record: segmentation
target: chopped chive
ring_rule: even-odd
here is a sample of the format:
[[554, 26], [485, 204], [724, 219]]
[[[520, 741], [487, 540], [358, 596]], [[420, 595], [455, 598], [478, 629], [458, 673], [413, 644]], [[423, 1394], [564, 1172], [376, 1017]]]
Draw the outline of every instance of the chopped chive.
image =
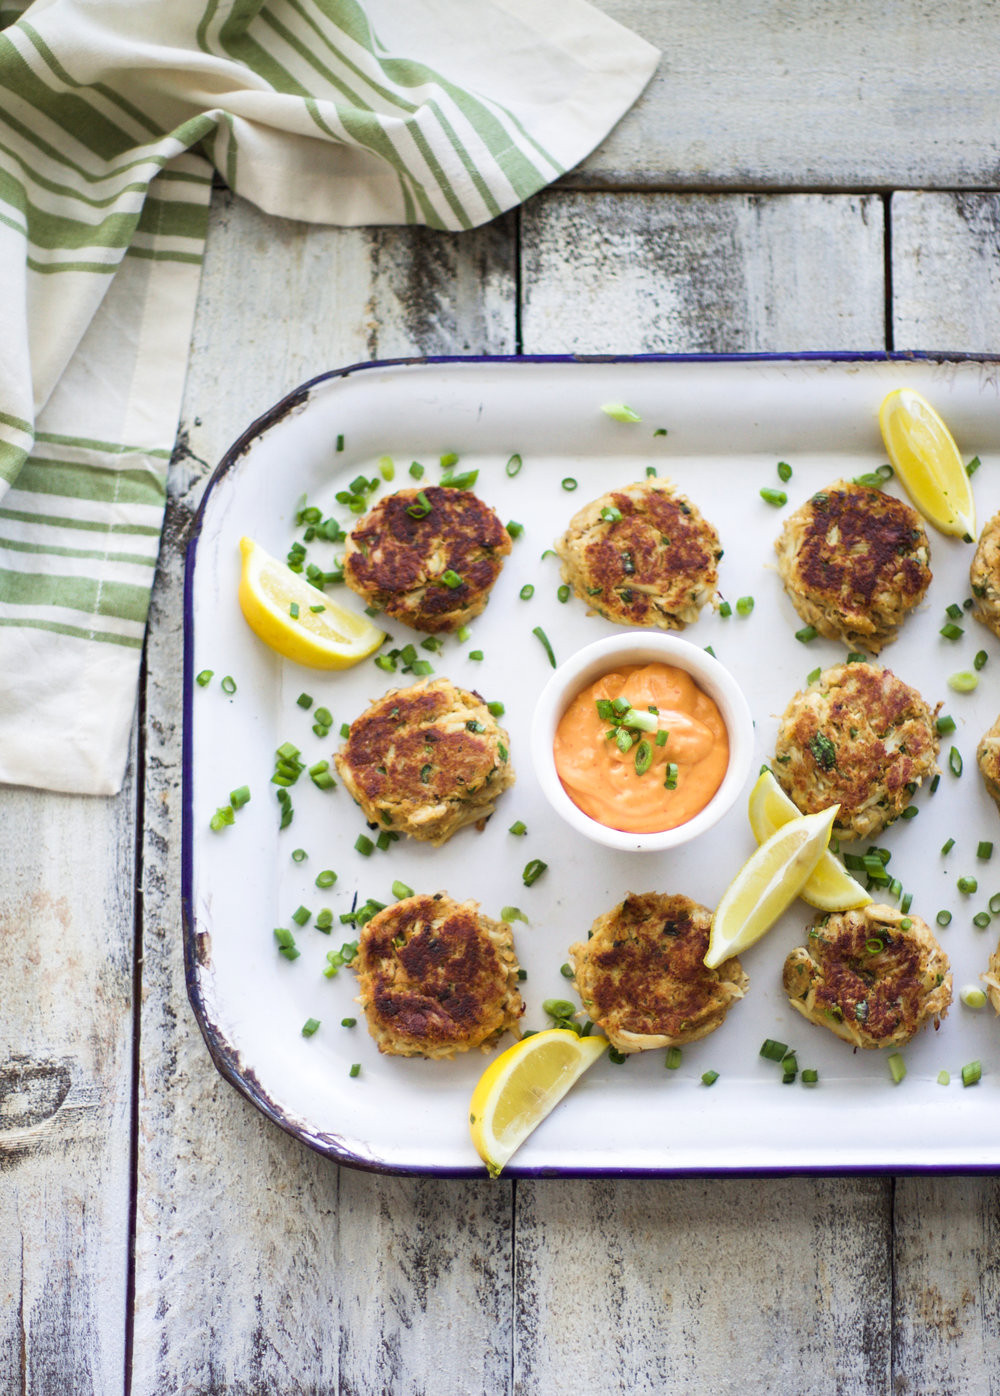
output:
[[978, 883], [976, 878], [971, 876], [963, 876], [958, 879], [956, 885], [957, 889], [962, 893], [966, 895], [970, 895], [978, 890]]
[[220, 686], [225, 693], [229, 695], [235, 694], [237, 690], [237, 686], [235, 681], [232, 677], [227, 675], [222, 678]]
[[980, 841], [977, 846], [977, 857], [983, 860], [988, 860], [992, 857], [993, 845], [992, 841]]
[[936, 921], [939, 926], [944, 927], [948, 926], [952, 919], [952, 913], [948, 910], [945, 909], [938, 912], [936, 917]]
[[980, 1060], [975, 1060], [962, 1067], [961, 1074], [963, 1087], [968, 1087], [976, 1084], [981, 1080], [982, 1074], [982, 1068]]
[[539, 879], [546, 870], [548, 865], [543, 861], [537, 858], [530, 861], [523, 870], [522, 875], [522, 879], [525, 886], [531, 886]]
[[754, 608], [754, 598], [750, 596], [739, 597], [736, 603], [736, 611], [741, 616], [747, 616], [751, 614]]
[[320, 1026], [320, 1021], [310, 1017], [304, 1024], [301, 1031], [302, 1036], [307, 1037], [314, 1035]]
[[815, 626], [808, 625], [795, 632], [795, 638], [802, 643], [809, 643], [817, 637], [818, 632]]
[[553, 668], [557, 667], [554, 653], [550, 642], [544, 631], [541, 627], [534, 627], [532, 632], [541, 643], [545, 651], [550, 663]]
[[727, 601], [722, 601], [719, 606], [718, 613], [721, 618], [727, 618], [731, 616], [732, 612], [732, 605]]
[[601, 409], [605, 414], [617, 421], [624, 423], [636, 423], [642, 420], [640, 415], [634, 409], [623, 403], [613, 402], [602, 404]]
[[202, 687], [207, 686], [214, 674], [214, 671], [210, 669], [204, 669], [198, 673], [195, 680], [198, 685]]
[[787, 504], [788, 497], [785, 491], [769, 487], [762, 487], [759, 492], [761, 499], [775, 507], [781, 507]]
[[719, 1079], [719, 1072], [711, 1070], [702, 1073], [701, 1080], [706, 1087], [711, 1086]]
[[682, 1049], [677, 1046], [673, 1046], [667, 1049], [665, 1060], [665, 1067], [671, 1070], [675, 1070], [679, 1068], [682, 1062], [683, 1056]]
[[573, 477], [564, 477], [561, 481], [561, 487], [568, 492], [572, 492], [578, 488], [578, 481]]
[[949, 838], [941, 848], [941, 854], [946, 855], [951, 851], [955, 844], [954, 838]]
[[898, 1085], [904, 1078], [906, 1074], [906, 1069], [904, 1061], [900, 1053], [896, 1052], [891, 1052], [888, 1057], [887, 1060], [893, 1082]]
[[978, 671], [982, 670], [988, 661], [988, 655], [985, 650], [981, 650], [976, 653], [973, 661], [974, 669]]
[[505, 473], [512, 478], [516, 476], [521, 470], [523, 463], [522, 457], [518, 454], [514, 452], [509, 458], [505, 466]]
[[966, 466], [966, 472], [968, 477], [971, 477], [980, 466], [981, 462], [979, 456], [973, 456]]

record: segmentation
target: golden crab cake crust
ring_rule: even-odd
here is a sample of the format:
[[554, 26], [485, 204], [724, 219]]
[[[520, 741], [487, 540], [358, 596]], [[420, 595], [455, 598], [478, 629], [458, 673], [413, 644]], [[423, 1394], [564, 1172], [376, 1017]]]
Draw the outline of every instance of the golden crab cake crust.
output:
[[977, 746], [977, 764], [988, 793], [1000, 810], [1000, 717], [983, 736]]
[[1000, 942], [988, 961], [988, 969], [980, 977], [985, 986], [985, 990], [991, 1005], [996, 1013], [1000, 1016]]
[[873, 837], [895, 820], [911, 802], [912, 789], [935, 772], [940, 740], [935, 725], [936, 709], [932, 711], [918, 692], [883, 667], [858, 661], [832, 667], [792, 699], [780, 722], [772, 770], [782, 787], [803, 813], [816, 813], [837, 802], [841, 806], [834, 828], [835, 834], [852, 840]]
[[974, 604], [972, 610], [972, 615], [1000, 637], [1000, 511], [984, 525], [970, 568], [970, 583]]
[[733, 1003], [744, 996], [750, 982], [735, 956], [713, 970], [703, 964], [708, 947], [712, 912], [686, 896], [653, 893], [629, 894], [623, 902], [596, 919], [588, 941], [572, 945], [569, 950], [575, 969], [575, 984], [586, 1012], [619, 1051], [627, 1053], [696, 1041], [720, 1026]]
[[[424, 490], [401, 490], [382, 499], [350, 530], [344, 557], [344, 581], [373, 607], [398, 620], [424, 632], [452, 631], [482, 612], [512, 544], [510, 537], [494, 511], [470, 490], [428, 485]], [[443, 579], [448, 573], [461, 580], [455, 585]]]
[[787, 519], [775, 546], [778, 568], [788, 594], [798, 614], [824, 636], [877, 654], [896, 634], [907, 613], [921, 601], [930, 583], [929, 542], [918, 513], [908, 504], [880, 490], [840, 480], [810, 498]]
[[864, 1049], [904, 1045], [928, 1022], [938, 1022], [946, 1013], [952, 998], [952, 979], [947, 958], [926, 922], [911, 913], [904, 916], [897, 908], [873, 903], [865, 907], [824, 918], [810, 930], [808, 944], [790, 953], [784, 965], [783, 984], [792, 1006], [811, 1022], [827, 1028], [846, 1041]]
[[508, 1030], [516, 1031], [525, 1007], [518, 989], [518, 965], [509, 926], [483, 915], [475, 901], [457, 902], [442, 894], [412, 896], [385, 908], [362, 928], [355, 965], [360, 989], [359, 998], [371, 1033], [381, 1053], [443, 1059], [477, 1047], [488, 1049]]
[[515, 782], [507, 733], [497, 722], [478, 693], [459, 688], [443, 677], [434, 677], [405, 688], [388, 691], [351, 724], [346, 741], [334, 759], [339, 774], [369, 823], [438, 846], [467, 824], [482, 824], [494, 810], [498, 797]]
[[704, 603], [714, 601], [721, 548], [716, 530], [667, 478], [653, 478], [606, 493], [578, 510], [555, 547], [562, 562], [561, 575], [592, 611], [621, 624], [679, 629], [696, 620]]

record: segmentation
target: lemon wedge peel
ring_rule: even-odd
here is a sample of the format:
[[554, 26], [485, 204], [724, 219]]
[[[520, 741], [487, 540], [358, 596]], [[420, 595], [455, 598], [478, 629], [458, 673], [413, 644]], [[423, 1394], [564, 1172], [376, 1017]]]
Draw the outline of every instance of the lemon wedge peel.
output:
[[521, 1039], [487, 1066], [475, 1088], [470, 1102], [469, 1115], [471, 1139], [493, 1178], [498, 1176], [515, 1151], [562, 1099], [579, 1077], [606, 1051], [608, 1044], [604, 1037], [580, 1036], [570, 1029], [549, 1029]]
[[252, 631], [269, 647], [286, 658], [307, 667], [330, 670], [348, 668], [372, 654], [385, 639], [385, 633], [364, 616], [342, 607], [275, 558], [251, 538], [243, 537], [240, 541], [242, 564], [238, 595], [241, 610]]
[[749, 948], [776, 922], [805, 885], [827, 847], [835, 818], [840, 808], [838, 804], [812, 815], [801, 815], [780, 826], [750, 857], [727, 888], [713, 915], [708, 950], [703, 961], [708, 968], [716, 968], [725, 960]]
[[[847, 871], [828, 848], [822, 854], [813, 872], [798, 895], [810, 905], [825, 912], [839, 912], [864, 906], [872, 903], [872, 897]], [[762, 843], [782, 825], [800, 816], [801, 812], [782, 788], [770, 770], [764, 769], [750, 793], [748, 812], [751, 829], [758, 843]]]
[[971, 481], [955, 442], [947, 426], [929, 402], [913, 389], [901, 388], [892, 391], [884, 398], [879, 411], [879, 423], [885, 447], [892, 465], [914, 504], [923, 516], [943, 533], [972, 541], [976, 536], [976, 517]]

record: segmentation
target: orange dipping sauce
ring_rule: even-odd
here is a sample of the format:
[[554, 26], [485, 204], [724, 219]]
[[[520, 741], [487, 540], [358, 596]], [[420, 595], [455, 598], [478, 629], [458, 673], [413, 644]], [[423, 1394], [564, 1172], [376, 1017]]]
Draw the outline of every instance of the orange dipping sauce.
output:
[[[557, 773], [568, 796], [586, 815], [609, 828], [632, 833], [661, 832], [691, 821], [711, 800], [723, 781], [729, 762], [729, 736], [719, 708], [684, 670], [661, 663], [622, 666], [609, 672], [577, 694], [558, 723], [553, 748]], [[668, 733], [666, 743], [658, 746], [655, 732], [631, 731], [633, 745], [623, 753], [614, 738], [606, 735], [617, 723], [598, 714], [597, 701], [625, 698], [639, 714], [655, 706], [657, 726]], [[651, 763], [642, 775], [637, 772], [635, 751], [644, 737], [652, 751]], [[665, 785], [670, 765], [676, 766], [676, 788]]]

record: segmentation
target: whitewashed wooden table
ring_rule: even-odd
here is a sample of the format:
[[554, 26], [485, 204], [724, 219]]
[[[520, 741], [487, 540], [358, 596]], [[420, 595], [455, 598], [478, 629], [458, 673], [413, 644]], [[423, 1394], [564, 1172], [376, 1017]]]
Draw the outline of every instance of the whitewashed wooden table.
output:
[[995, 93], [1000, 11], [981, 0], [877, 0], [863, 7], [831, 0], [603, 0], [604, 7], [665, 50], [645, 97], [580, 170], [518, 211], [473, 234], [310, 228], [265, 216], [220, 189], [215, 198], [128, 779], [120, 798], [104, 801], [4, 790], [0, 826], [0, 1391], [7, 1393], [318, 1393], [467, 1396], [577, 1389], [622, 1393], [1000, 1393], [1000, 1189], [994, 1177], [857, 1177], [736, 1180], [464, 1182], [384, 1178], [335, 1167], [274, 1128], [215, 1073], [185, 996], [180, 919], [181, 607], [183, 546], [210, 470], [255, 414], [317, 371], [399, 354], [914, 349], [1000, 352], [1000, 143]]

